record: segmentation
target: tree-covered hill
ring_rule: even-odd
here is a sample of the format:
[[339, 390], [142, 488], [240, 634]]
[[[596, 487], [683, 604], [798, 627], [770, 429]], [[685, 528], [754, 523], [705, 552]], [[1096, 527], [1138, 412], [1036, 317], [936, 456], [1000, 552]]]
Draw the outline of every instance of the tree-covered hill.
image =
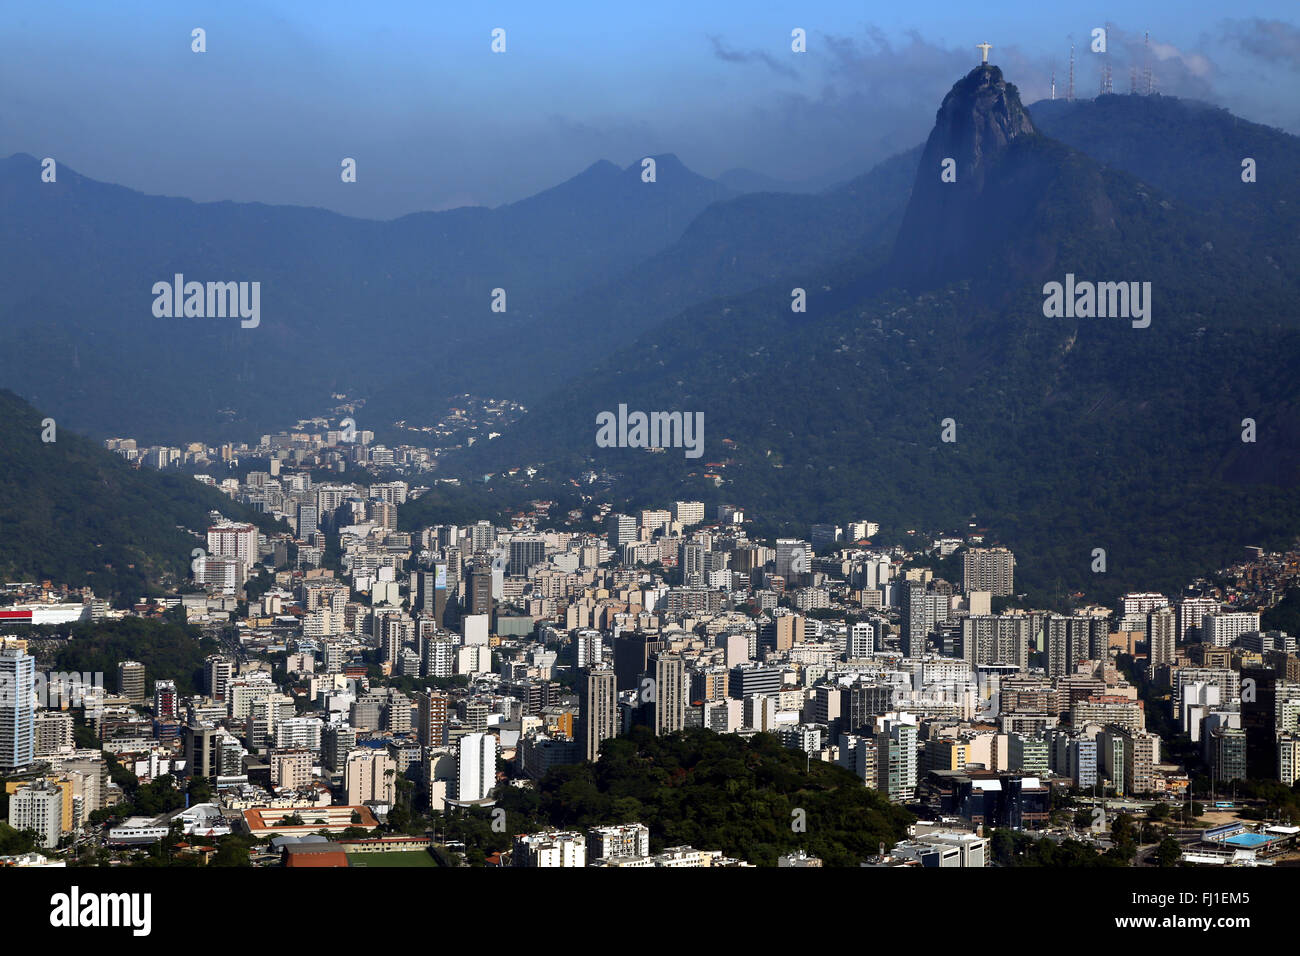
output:
[[804, 753], [786, 748], [771, 734], [758, 734], [749, 739], [696, 728], [657, 738], [647, 728], [635, 727], [629, 735], [605, 741], [599, 762], [554, 768], [533, 790], [505, 786], [498, 789], [498, 805], [507, 811], [507, 832], [495, 832], [485, 810], [454, 814], [446, 821], [447, 833], [481, 853], [510, 848], [510, 834], [550, 828], [578, 828], [639, 822], [650, 829], [651, 853], [682, 844], [721, 852], [757, 865], [774, 866], [778, 857], [801, 849], [832, 866], [854, 866], [904, 837], [915, 816], [887, 800], [843, 768], [815, 760], [808, 763]]
[[129, 617], [121, 620], [77, 624], [67, 629], [68, 639], [54, 642], [53, 661], [48, 662], [54, 672], [103, 673], [105, 688], [116, 692], [116, 666], [123, 661], [135, 660], [144, 663], [146, 669], [145, 688], [151, 690], [156, 679], [175, 680], [178, 693], [185, 695], [201, 693], [203, 688], [203, 664], [207, 655], [218, 650], [216, 641], [204, 639], [197, 627], [185, 624], [176, 619], [156, 620]]
[[681, 845], [717, 850], [759, 865], [775, 865], [778, 856], [801, 848], [835, 866], [854, 866], [877, 851], [882, 842], [889, 846], [903, 838], [914, 817], [839, 767], [814, 761], [805, 769], [805, 754], [786, 748], [772, 735], [760, 734], [748, 740], [698, 729], [662, 738], [644, 732], [607, 742], [598, 763], [558, 768], [541, 783], [541, 809], [554, 826], [581, 826], [637, 820], [651, 828], [652, 849]]
[[271, 527], [273, 523], [189, 476], [134, 469], [120, 457], [55, 423], [54, 442], [43, 442], [43, 415], [9, 391], [0, 390], [0, 576], [5, 580], [44, 580], [93, 588], [98, 595], [123, 603], [155, 591], [160, 584], [183, 580], [189, 573], [192, 549], [204, 543], [183, 529], [203, 532], [209, 524], [209, 511]]

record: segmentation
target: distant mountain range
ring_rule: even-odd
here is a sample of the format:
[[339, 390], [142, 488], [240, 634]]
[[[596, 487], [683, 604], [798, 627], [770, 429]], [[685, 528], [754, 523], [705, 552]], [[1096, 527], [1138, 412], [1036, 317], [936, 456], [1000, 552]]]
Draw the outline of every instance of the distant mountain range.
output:
[[[405, 418], [418, 419], [421, 408], [468, 389], [515, 398], [521, 349], [556, 334], [547, 313], [580, 291], [621, 274], [674, 241], [710, 203], [733, 195], [728, 188], [690, 172], [673, 155], [656, 156], [656, 182], [643, 183], [641, 163], [625, 169], [601, 161], [562, 185], [523, 201], [492, 210], [475, 207], [409, 215], [390, 222], [358, 220], [317, 209], [165, 199], [94, 181], [64, 166], [53, 183], [43, 183], [36, 158], [18, 154], [0, 162], [0, 245], [5, 251], [5, 281], [0, 284], [0, 381], [72, 425], [95, 435], [132, 434], [153, 442], [248, 436], [324, 410], [333, 391], [375, 398], [387, 387], [402, 392]], [[151, 288], [177, 274], [196, 282], [260, 281], [261, 321], [257, 328], [241, 328], [238, 319], [155, 318]], [[491, 311], [494, 289], [505, 289], [505, 313]]]
[[[0, 161], [1, 233], [10, 274], [0, 288], [0, 381], [92, 434], [131, 433], [151, 441], [252, 435], [322, 411], [332, 391], [367, 398], [362, 426], [378, 430], [464, 391], [525, 401], [531, 411], [498, 440], [479, 443], [443, 466], [468, 477], [530, 464], [558, 483], [585, 468], [621, 473], [617, 491], [628, 507], [689, 495], [741, 504], [768, 527], [803, 534], [809, 521], [872, 518], [894, 529], [986, 527], [1020, 554], [1019, 581], [1042, 599], [1101, 598], [1129, 586], [1172, 588], [1250, 544], [1283, 543], [1300, 527], [1298, 244], [1300, 139], [1208, 107], [1157, 95], [1024, 104], [995, 66], [962, 77], [941, 105], [928, 143], [822, 192], [765, 192], [762, 177], [736, 172], [713, 182], [660, 155], [655, 183], [641, 182], [641, 168], [599, 163], [564, 185], [512, 206], [421, 214], [379, 224], [316, 210], [161, 199], [94, 182], [61, 168], [58, 184], [42, 184], [33, 157]], [[198, 280], [261, 280], [262, 325], [250, 330], [231, 320], [153, 318], [150, 286], [179, 272]], [[596, 448], [595, 415], [618, 408], [705, 412], [705, 456]], [[1150, 283], [1150, 321], [1045, 314], [1046, 283]], [[507, 313], [489, 311], [492, 289], [506, 289]], [[1106, 574], [1090, 571], [1095, 548], [1107, 551]], [[1242, 182], [1243, 159], [1254, 159], [1258, 181]], [[804, 289], [807, 311], [791, 311], [793, 289]], [[1253, 418], [1257, 441], [1242, 442], [1243, 420]], [[957, 441], [941, 440], [949, 418]]]

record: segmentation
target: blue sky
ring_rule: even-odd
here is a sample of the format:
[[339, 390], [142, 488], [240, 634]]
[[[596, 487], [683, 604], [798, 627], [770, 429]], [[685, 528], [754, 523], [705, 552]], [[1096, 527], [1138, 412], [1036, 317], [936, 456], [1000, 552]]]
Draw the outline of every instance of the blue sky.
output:
[[[1152, 63], [1160, 91], [1208, 100], [1254, 120], [1300, 133], [1300, 10], [1294, 0], [1226, 5], [1187, 0], [1103, 6], [1065, 2], [931, 2], [908, 4], [813, 2], [494, 3], [385, 2], [221, 3], [75, 2], [11, 3], [0, 9], [0, 154], [52, 155], [88, 176], [166, 195], [325, 206], [353, 215], [387, 218], [422, 209], [513, 201], [568, 178], [600, 158], [626, 165], [646, 154], [672, 152], [705, 176], [742, 166], [787, 181], [852, 174], [924, 139], [943, 93], [978, 60], [977, 41], [993, 42], [992, 57], [1029, 103], [1046, 95], [1053, 66], [1062, 90], [1071, 34], [1076, 39], [1079, 95], [1096, 95], [1099, 58], [1088, 50], [1090, 30], [1109, 21], [1116, 92], [1128, 89], [1128, 63], [1140, 61], [1144, 29], [1153, 35]], [[337, 172], [344, 155], [358, 159], [358, 183], [342, 185]], [[807, 30], [808, 53], [791, 53], [790, 30]], [[191, 53], [190, 30], [206, 29], [208, 52]], [[507, 30], [507, 53], [490, 52], [492, 28]]]

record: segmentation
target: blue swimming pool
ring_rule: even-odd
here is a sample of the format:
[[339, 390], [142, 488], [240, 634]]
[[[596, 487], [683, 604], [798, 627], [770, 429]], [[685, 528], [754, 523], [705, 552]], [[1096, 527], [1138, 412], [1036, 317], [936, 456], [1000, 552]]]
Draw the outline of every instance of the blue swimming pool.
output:
[[1270, 842], [1272, 838], [1265, 835], [1250, 833], [1241, 833], [1226, 838], [1223, 842], [1235, 845], [1247, 847], [1253, 847]]

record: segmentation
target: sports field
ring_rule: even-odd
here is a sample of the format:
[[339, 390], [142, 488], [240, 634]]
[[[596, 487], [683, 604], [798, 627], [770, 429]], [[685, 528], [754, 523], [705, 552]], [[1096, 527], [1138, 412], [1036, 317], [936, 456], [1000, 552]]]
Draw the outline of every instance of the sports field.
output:
[[436, 863], [430, 854], [422, 849], [417, 851], [383, 852], [348, 852], [348, 859], [351, 867], [385, 868], [390, 867], [436, 867]]

